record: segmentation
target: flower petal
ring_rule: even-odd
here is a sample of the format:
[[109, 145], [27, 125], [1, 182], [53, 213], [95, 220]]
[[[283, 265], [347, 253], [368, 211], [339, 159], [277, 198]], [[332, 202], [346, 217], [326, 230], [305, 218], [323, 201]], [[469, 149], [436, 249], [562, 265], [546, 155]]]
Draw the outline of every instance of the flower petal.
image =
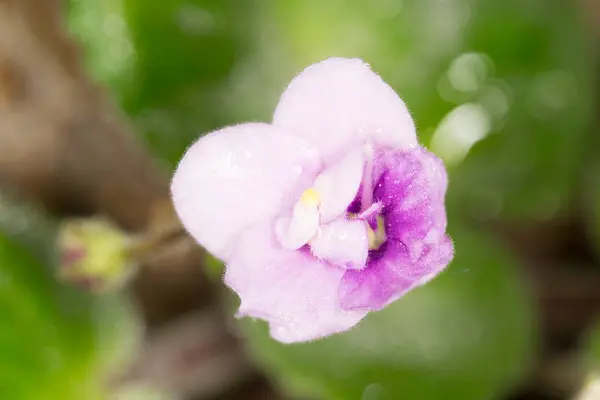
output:
[[275, 111], [273, 123], [309, 139], [316, 145], [326, 159], [368, 140], [374, 145], [402, 149], [410, 148], [417, 144], [417, 140], [414, 123], [404, 103], [390, 87], [360, 59], [330, 58], [307, 68], [294, 79], [283, 94]]
[[369, 262], [367, 268], [360, 270], [351, 270], [347, 271], [343, 278], [339, 291], [340, 301], [343, 308], [349, 310], [379, 310], [386, 306], [391, 300], [396, 299], [408, 291], [411, 286], [411, 281], [398, 275], [394, 267], [391, 262], [402, 262], [402, 256], [404, 251], [401, 244], [396, 242], [389, 242], [384, 245], [386, 248], [386, 258], [378, 258]]
[[171, 188], [176, 211], [185, 227], [198, 242], [217, 257], [226, 259], [231, 251], [232, 240], [252, 223], [272, 217], [281, 211], [282, 204], [293, 201], [292, 197], [297, 195], [296, 186], [309, 185], [315, 177], [319, 165], [316, 152], [308, 146], [302, 138], [287, 134], [269, 125], [252, 123], [226, 128], [201, 138], [187, 150], [174, 175]]
[[374, 194], [375, 200], [380, 201], [384, 206], [385, 227], [387, 236], [403, 243], [412, 251], [422, 242], [436, 242], [444, 235], [447, 222], [445, 206], [445, 196], [447, 185], [447, 175], [442, 161], [433, 154], [422, 148], [418, 148], [407, 152], [389, 151], [382, 151], [377, 154], [374, 172], [375, 189]]
[[339, 306], [338, 289], [344, 270], [320, 261], [305, 251], [291, 251], [282, 249], [274, 238], [272, 225], [252, 227], [240, 237], [240, 241], [227, 266], [225, 276], [225, 283], [235, 291], [242, 298], [238, 316], [248, 316], [265, 320], [269, 323], [271, 335], [281, 342], [288, 343], [312, 340], [347, 330], [357, 324], [367, 313], [362, 311], [345, 311]]
[[384, 220], [387, 242], [378, 250], [371, 254], [366, 268], [360, 271], [347, 271], [340, 287], [340, 300], [344, 309], [357, 309], [376, 310], [384, 307], [414, 288], [428, 282], [445, 268], [453, 257], [453, 243], [445, 233], [447, 221], [444, 200], [447, 184], [447, 178], [444, 166], [436, 156], [421, 147], [408, 151], [383, 150], [375, 155], [374, 172], [374, 199], [383, 205], [382, 215]]
[[443, 236], [439, 243], [423, 245], [420, 256], [415, 260], [404, 244], [391, 240], [386, 243], [380, 255], [376, 255], [367, 263], [367, 267], [362, 270], [348, 270], [342, 280], [340, 287], [340, 301], [344, 309], [351, 310], [379, 310], [401, 297], [413, 289], [428, 282], [444, 270], [453, 257], [453, 245], [449, 237]]
[[366, 223], [361, 220], [337, 220], [321, 227], [317, 235], [311, 240], [310, 244], [313, 255], [326, 260], [336, 265], [349, 269], [360, 269], [364, 267], [368, 256], [368, 243]]
[[275, 225], [275, 230], [279, 243], [285, 248], [291, 250], [296, 250], [306, 245], [309, 241], [318, 232], [320, 222], [319, 208], [315, 205], [299, 202], [294, 207], [291, 217], [281, 217], [276, 220]]
[[362, 150], [358, 148], [348, 154], [339, 162], [333, 165], [318, 175], [314, 183], [314, 187], [321, 197], [320, 211], [322, 223], [326, 223], [345, 213], [347, 208], [356, 196], [363, 176], [364, 158]]

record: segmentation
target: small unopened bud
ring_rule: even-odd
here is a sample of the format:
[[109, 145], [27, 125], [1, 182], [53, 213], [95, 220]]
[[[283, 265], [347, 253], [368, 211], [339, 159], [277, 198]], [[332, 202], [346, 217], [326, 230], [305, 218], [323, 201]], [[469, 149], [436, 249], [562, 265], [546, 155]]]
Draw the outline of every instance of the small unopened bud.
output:
[[122, 286], [134, 272], [137, 266], [129, 250], [132, 241], [128, 235], [106, 219], [98, 218], [65, 220], [59, 228], [58, 239], [58, 246], [60, 254], [60, 265], [58, 273], [60, 278], [95, 292], [104, 291]]

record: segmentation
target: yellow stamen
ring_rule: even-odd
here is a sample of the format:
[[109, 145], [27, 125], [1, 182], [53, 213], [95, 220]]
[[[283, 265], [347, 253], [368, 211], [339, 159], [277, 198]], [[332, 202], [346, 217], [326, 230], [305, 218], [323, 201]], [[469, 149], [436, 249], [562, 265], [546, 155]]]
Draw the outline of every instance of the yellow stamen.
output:
[[377, 250], [385, 243], [387, 239], [385, 231], [385, 226], [383, 217], [377, 215], [377, 227], [375, 231], [373, 230], [369, 224], [367, 224], [367, 230], [368, 246], [369, 250]]
[[302, 194], [299, 201], [306, 205], [319, 205], [321, 202], [321, 198], [319, 193], [313, 188], [307, 188]]
[[368, 248], [370, 249], [374, 249], [375, 244], [377, 240], [376, 235], [372, 228], [368, 225], [367, 224], [367, 228]]

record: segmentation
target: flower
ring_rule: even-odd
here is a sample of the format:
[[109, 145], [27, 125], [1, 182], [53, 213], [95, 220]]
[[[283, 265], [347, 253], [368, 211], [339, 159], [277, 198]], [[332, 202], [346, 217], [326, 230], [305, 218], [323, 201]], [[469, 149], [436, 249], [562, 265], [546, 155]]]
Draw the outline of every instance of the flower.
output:
[[238, 315], [267, 320], [273, 338], [285, 343], [308, 341], [345, 331], [356, 325], [368, 312], [380, 310], [412, 289], [427, 282], [443, 270], [453, 257], [453, 244], [446, 234], [445, 197], [447, 178], [443, 162], [418, 144], [414, 124], [404, 103], [391, 88], [360, 59], [333, 58], [310, 66], [293, 80], [280, 99], [271, 124], [248, 123], [222, 129], [202, 137], [186, 151], [173, 177], [172, 194], [176, 210], [184, 226], [201, 245], [226, 263], [225, 282], [241, 299]]

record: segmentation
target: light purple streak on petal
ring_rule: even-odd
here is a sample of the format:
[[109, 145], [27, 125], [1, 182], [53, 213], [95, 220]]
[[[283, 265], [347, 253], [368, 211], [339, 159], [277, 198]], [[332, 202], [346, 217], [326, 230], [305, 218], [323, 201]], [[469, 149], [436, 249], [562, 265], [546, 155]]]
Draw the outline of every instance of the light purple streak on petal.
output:
[[359, 213], [356, 217], [357, 219], [368, 220], [379, 213], [383, 207], [382, 203], [381, 202], [377, 202], [370, 205], [367, 209]]
[[417, 139], [413, 120], [404, 103], [390, 87], [360, 59], [331, 58], [307, 68], [293, 80], [282, 96], [274, 114], [273, 123], [308, 139], [316, 145], [327, 161], [349, 148], [369, 142], [376, 147], [384, 146], [399, 149], [405, 149], [417, 146]]
[[444, 167], [439, 159], [424, 149], [417, 149], [406, 152], [388, 150], [380, 151], [376, 156], [374, 175], [375, 186], [374, 199], [381, 202], [384, 207], [382, 214], [385, 224], [387, 243], [375, 252], [371, 252], [367, 267], [361, 271], [349, 271], [345, 274], [340, 290], [340, 301], [345, 309], [355, 309], [376, 310], [382, 308], [414, 288], [427, 282], [438, 274], [446, 267], [453, 257], [453, 248], [451, 240], [445, 235], [446, 219], [444, 200], [447, 183], [447, 178]]
[[317, 152], [308, 146], [302, 138], [290, 135], [269, 125], [253, 123], [226, 128], [201, 138], [188, 149], [175, 172], [171, 187], [175, 208], [183, 224], [195, 239], [210, 252], [222, 259], [228, 259], [232, 242], [249, 224], [268, 219], [281, 212], [282, 204], [290, 205], [298, 195], [298, 186], [305, 186], [314, 180], [319, 166]]
[[321, 219], [322, 223], [327, 223], [344, 214], [349, 205], [356, 196], [362, 178], [364, 161], [363, 153], [360, 148], [352, 151], [348, 154], [339, 162], [331, 166], [317, 176], [314, 187], [316, 191], [320, 194], [322, 202], [320, 206]]
[[310, 242], [311, 250], [312, 254], [329, 262], [338, 266], [349, 269], [364, 269], [368, 254], [368, 241], [366, 225], [364, 221], [356, 220], [337, 220], [321, 227], [320, 231]]
[[348, 330], [359, 322], [367, 312], [361, 311], [345, 311], [341, 309], [338, 296], [338, 289], [344, 270], [320, 261], [305, 251], [290, 251], [281, 249], [273, 235], [273, 226], [254, 226], [243, 234], [226, 268], [225, 283], [239, 295], [242, 300], [238, 316], [248, 316], [265, 320], [269, 323], [271, 335], [281, 342], [288, 343], [312, 340]]

